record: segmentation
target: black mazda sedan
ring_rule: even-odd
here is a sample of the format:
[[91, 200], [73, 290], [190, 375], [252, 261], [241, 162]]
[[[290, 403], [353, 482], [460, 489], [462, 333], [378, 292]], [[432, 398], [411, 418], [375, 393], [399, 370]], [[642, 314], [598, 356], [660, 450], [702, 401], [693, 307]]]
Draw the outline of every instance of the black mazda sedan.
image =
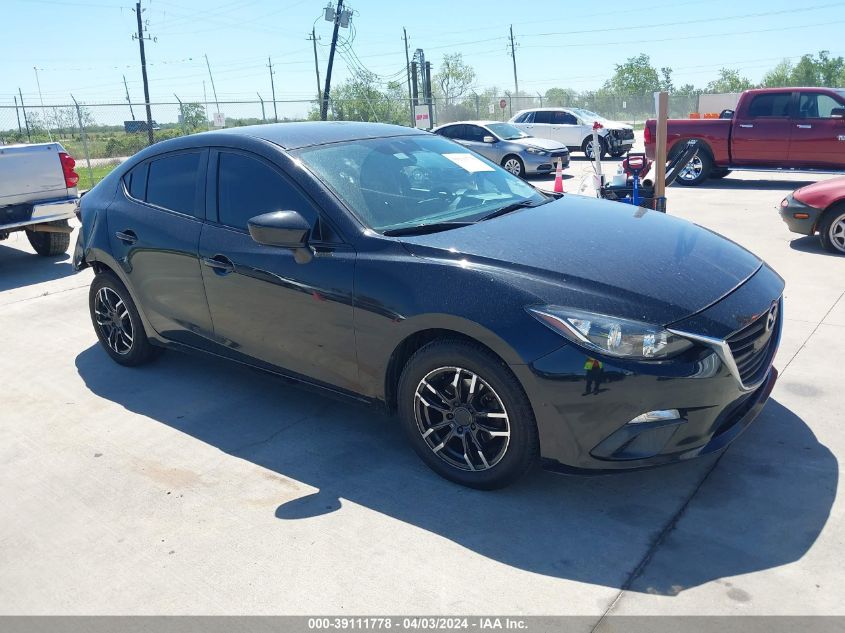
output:
[[617, 470], [664, 464], [722, 450], [752, 422], [769, 395], [778, 374], [772, 365], [781, 333], [783, 280], [759, 258], [730, 241], [686, 221], [626, 205], [575, 196], [548, 196], [469, 150], [442, 137], [397, 126], [334, 122], [266, 125], [205, 133], [157, 143], [127, 160], [81, 200], [82, 227], [74, 255], [76, 268], [92, 267], [96, 274], [90, 290], [90, 316], [103, 349], [114, 361], [131, 367], [152, 360], [162, 348], [202, 351], [359, 399], [384, 403], [397, 413], [415, 451], [436, 473], [466, 486], [492, 488], [509, 484], [537, 462], [552, 470]]

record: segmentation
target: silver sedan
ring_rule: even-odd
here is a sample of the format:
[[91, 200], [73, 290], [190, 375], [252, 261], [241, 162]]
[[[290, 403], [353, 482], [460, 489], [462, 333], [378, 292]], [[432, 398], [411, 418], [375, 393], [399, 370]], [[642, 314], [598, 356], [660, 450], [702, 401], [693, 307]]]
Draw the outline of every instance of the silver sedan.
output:
[[508, 123], [493, 121], [464, 121], [452, 123], [435, 128], [433, 132], [451, 139], [469, 148], [503, 167], [514, 174], [520, 176], [549, 173], [555, 169], [559, 159], [564, 167], [569, 166], [570, 156], [567, 147], [556, 141], [533, 137]]

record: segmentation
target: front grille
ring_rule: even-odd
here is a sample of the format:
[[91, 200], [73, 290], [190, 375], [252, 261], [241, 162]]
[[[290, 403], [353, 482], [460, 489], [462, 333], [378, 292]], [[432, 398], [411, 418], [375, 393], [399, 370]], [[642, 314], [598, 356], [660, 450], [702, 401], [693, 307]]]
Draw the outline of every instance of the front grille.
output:
[[555, 151], [551, 152], [551, 156], [553, 159], [562, 158], [567, 158], [569, 155], [568, 149], [567, 151]]
[[634, 139], [634, 134], [633, 129], [629, 129], [625, 128], [625, 129], [614, 130], [617, 137], [621, 140], [627, 140]]
[[775, 303], [770, 310], [730, 337], [726, 341], [729, 347], [740, 378], [744, 386], [755, 385], [763, 380], [772, 362], [780, 336], [780, 329], [782, 324], [781, 303]]

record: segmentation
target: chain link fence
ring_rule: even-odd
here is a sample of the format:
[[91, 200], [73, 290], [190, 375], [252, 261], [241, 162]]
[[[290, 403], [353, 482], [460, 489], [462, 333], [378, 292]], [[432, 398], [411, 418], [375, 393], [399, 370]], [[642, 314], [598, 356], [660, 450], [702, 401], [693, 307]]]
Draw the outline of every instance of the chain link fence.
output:
[[[61, 104], [37, 105], [17, 103], [0, 105], [0, 144], [58, 141], [75, 157], [83, 186], [91, 187], [104, 177], [115, 165], [148, 145], [146, 106], [142, 103], [78, 103], [72, 100]], [[150, 104], [154, 141], [217, 128], [314, 119], [319, 119], [319, 102], [315, 100], [283, 101], [256, 101], [201, 102], [189, 101], [159, 102]], [[655, 115], [653, 96], [592, 96], [576, 95], [551, 102], [541, 96], [500, 96], [471, 94], [458, 100], [436, 100], [433, 105], [434, 121], [436, 125], [467, 119], [485, 119], [506, 120], [524, 108], [559, 106], [578, 107], [596, 112], [607, 118], [637, 124]], [[391, 99], [380, 96], [373, 98], [331, 100], [330, 118], [411, 125], [413, 120], [411, 102], [407, 99]], [[684, 118], [697, 109], [697, 97], [671, 96], [670, 101], [670, 116]]]

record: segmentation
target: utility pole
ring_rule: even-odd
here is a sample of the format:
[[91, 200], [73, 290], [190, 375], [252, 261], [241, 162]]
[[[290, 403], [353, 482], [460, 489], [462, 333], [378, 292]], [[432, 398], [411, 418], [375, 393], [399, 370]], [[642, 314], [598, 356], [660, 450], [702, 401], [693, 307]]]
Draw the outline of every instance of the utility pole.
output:
[[517, 97], [519, 94], [517, 74], [517, 68], [515, 52], [515, 47], [512, 24], [510, 27], [510, 43], [511, 53], [513, 65], [513, 70], [515, 89], [514, 93]]
[[[268, 64], [270, 75], [272, 96], [274, 112], [274, 121], [278, 122], [277, 110], [274, 83], [274, 79], [273, 77], [274, 73], [272, 65], [272, 61], [270, 56], [268, 56]], [[262, 115], [264, 111], [263, 99], [262, 102]], [[261, 99], [260, 94], [258, 99]], [[266, 121], [266, 117], [264, 120]]]
[[[334, 22], [333, 34], [330, 48], [330, 52], [327, 66], [325, 88], [322, 96], [321, 115], [321, 120], [326, 122], [330, 96], [332, 70], [339, 30], [344, 12], [343, 11], [343, 0], [338, 0], [333, 22]], [[348, 13], [346, 18], [348, 26]]]
[[17, 122], [19, 133], [19, 135], [22, 135], [22, 130], [20, 120], [20, 114], [18, 108], [18, 103], [17, 96], [14, 96], [15, 107], [16, 113]]
[[132, 106], [128, 89], [127, 81], [126, 80], [125, 75], [123, 75], [123, 80], [125, 88], [126, 95], [126, 99], [129, 106], [131, 117], [134, 122], [135, 119], [134, 112]]
[[220, 108], [215, 86], [213, 79], [213, 74], [212, 76], [210, 65], [207, 54], [204, 54], [207, 65], [208, 71], [217, 109], [218, 114], [220, 112]]
[[144, 43], [145, 39], [149, 39], [149, 36], [144, 37], [144, 32], [141, 13], [141, 0], [136, 1], [137, 34], [132, 37], [138, 39], [139, 43], [140, 54], [145, 101], [145, 105], [147, 121], [148, 144], [152, 145], [154, 141], [153, 127], [150, 101], [149, 90]]
[[173, 93], [173, 95], [176, 99], [179, 104], [180, 114], [180, 119], [181, 119], [180, 123], [184, 133], [186, 133], [187, 129], [184, 112], [184, 108], [183, 103], [176, 93]]
[[429, 129], [434, 128], [434, 116], [433, 99], [431, 81], [431, 62], [426, 60], [424, 68], [425, 99], [428, 106], [429, 120]]
[[407, 33], [405, 27], [403, 27], [403, 32], [405, 48], [406, 64], [407, 79], [409, 99], [409, 103], [411, 126], [414, 127], [416, 123], [415, 118], [414, 104], [411, 83], [411, 66], [409, 58], [409, 50]]
[[21, 107], [23, 113], [27, 136], [28, 142], [31, 142], [31, 133], [26, 112], [24, 101], [22, 95], [21, 89], [19, 87], [19, 92]]
[[317, 52], [316, 43], [319, 38], [316, 37], [314, 28], [312, 28], [312, 31], [308, 40], [312, 41], [317, 88], [318, 99], [322, 104], [322, 91], [321, 86], [319, 69]]
[[205, 114], [206, 124], [207, 130], [211, 130], [210, 129], [209, 119], [207, 115], [208, 103], [206, 89], [206, 84], [203, 79], [203, 92], [204, 100]]

